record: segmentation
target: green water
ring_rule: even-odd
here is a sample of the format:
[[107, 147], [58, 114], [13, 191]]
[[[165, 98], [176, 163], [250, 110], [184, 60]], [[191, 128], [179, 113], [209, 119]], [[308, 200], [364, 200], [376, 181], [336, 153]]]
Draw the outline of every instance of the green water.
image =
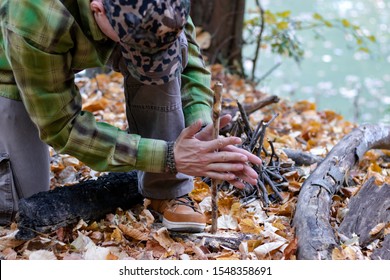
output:
[[[370, 45], [371, 54], [358, 53], [353, 51], [349, 46], [353, 43], [341, 30], [329, 29], [321, 30], [322, 39], [315, 40], [313, 31], [304, 31], [296, 34], [305, 48], [305, 58], [299, 66], [292, 60], [278, 57], [266, 51], [262, 51], [256, 75], [260, 77], [279, 61], [283, 64], [258, 86], [263, 91], [293, 100], [309, 100], [315, 102], [319, 110], [330, 109], [342, 114], [346, 119], [362, 123], [390, 123], [390, 0], [326, 0], [261, 0], [263, 7], [274, 12], [291, 10], [293, 16], [304, 18], [310, 16], [316, 12], [329, 19], [337, 17], [347, 19], [351, 22], [363, 27], [368, 32], [377, 38], [377, 43]], [[254, 0], [247, 0], [247, 9], [255, 7]], [[244, 64], [250, 71], [251, 63], [249, 58]], [[250, 49], [246, 53], [250, 53]]]

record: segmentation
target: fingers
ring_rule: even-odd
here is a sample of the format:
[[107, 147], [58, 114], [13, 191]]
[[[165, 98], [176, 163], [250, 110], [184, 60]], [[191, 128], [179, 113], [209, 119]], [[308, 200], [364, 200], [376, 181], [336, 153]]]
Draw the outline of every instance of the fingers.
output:
[[201, 120], [199, 120], [197, 121], [186, 128], [182, 131], [179, 137], [182, 138], [190, 138], [194, 137], [196, 133], [198, 133], [201, 128], [202, 124]]
[[221, 152], [212, 152], [206, 155], [205, 156], [205, 160], [208, 164], [217, 163], [240, 163], [244, 164], [244, 163], [248, 162], [248, 160], [247, 156], [240, 154], [242, 153], [228, 152], [225, 151]]
[[[222, 128], [229, 124], [230, 123], [232, 119], [231, 115], [227, 114], [222, 116], [221, 116], [219, 120], [219, 124], [220, 128]], [[213, 124], [209, 124], [209, 126], [208, 124], [204, 130], [211, 132], [212, 128], [213, 128]]]
[[[207, 148], [209, 151], [214, 151], [221, 150], [230, 145], [238, 145], [242, 143], [242, 141], [240, 138], [236, 137], [219, 137], [219, 138], [208, 142], [207, 145], [208, 145]], [[233, 152], [239, 152], [240, 149], [238, 148]]]
[[245, 184], [241, 181], [237, 179], [230, 181], [226, 181], [230, 184], [237, 188], [241, 189], [245, 188]]
[[262, 164], [262, 162], [260, 158], [245, 150], [244, 149], [233, 146], [226, 146], [222, 149], [225, 151], [228, 151], [240, 153], [244, 155], [248, 158], [248, 161], [254, 164]]
[[[217, 164], [210, 164], [209, 167], [212, 171], [209, 172], [210, 178], [228, 181], [228, 182], [237, 187], [243, 187], [244, 185], [243, 181], [249, 184], [253, 185], [257, 184], [258, 175], [256, 171], [255, 171], [249, 166], [245, 164], [235, 163], [237, 164], [223, 163]], [[214, 175], [216, 177], [210, 177]]]
[[220, 128], [222, 128], [229, 124], [230, 123], [232, 118], [231, 115], [222, 115], [224, 116], [220, 117]]
[[[196, 134], [196, 138], [203, 141], [209, 141], [214, 139], [212, 139], [213, 131], [213, 125], [212, 123], [206, 126], [206, 127]], [[222, 116], [220, 119], [220, 128], [222, 128], [229, 124], [230, 123], [232, 118], [229, 114]]]

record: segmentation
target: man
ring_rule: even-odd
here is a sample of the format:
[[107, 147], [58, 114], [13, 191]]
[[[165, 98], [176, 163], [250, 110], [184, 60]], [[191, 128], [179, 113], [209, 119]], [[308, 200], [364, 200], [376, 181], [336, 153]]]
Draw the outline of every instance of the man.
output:
[[[247, 163], [260, 164], [260, 159], [233, 145], [240, 144], [240, 139], [233, 137], [210, 140], [211, 126], [201, 127], [211, 123], [210, 114], [212, 98], [209, 72], [205, 69], [193, 36], [194, 27], [188, 17], [190, 0], [141, 0], [137, 1], [111, 0], [2, 0], [0, 6], [0, 224], [8, 224], [14, 217], [19, 199], [49, 189], [49, 158], [46, 144], [50, 145], [59, 152], [74, 156], [95, 170], [106, 171], [120, 171], [139, 170], [139, 192], [151, 200], [151, 208], [162, 215], [164, 224], [169, 230], [202, 231], [205, 226], [205, 218], [188, 196], [193, 187], [192, 176], [204, 176], [227, 181], [238, 187], [243, 187], [242, 180], [252, 184], [256, 184], [257, 174]], [[87, 68], [98, 67], [109, 64], [124, 75], [127, 116], [130, 131], [123, 131], [106, 123], [96, 121], [92, 114], [81, 110], [81, 98], [73, 79], [76, 72]], [[230, 117], [222, 117], [221, 127], [230, 122]]]

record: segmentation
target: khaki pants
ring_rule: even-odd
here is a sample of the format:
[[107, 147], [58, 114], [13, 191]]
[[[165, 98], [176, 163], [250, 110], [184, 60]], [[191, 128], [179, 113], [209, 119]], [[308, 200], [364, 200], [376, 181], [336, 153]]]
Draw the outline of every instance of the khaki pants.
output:
[[[129, 126], [129, 132], [138, 134], [145, 138], [159, 139], [169, 141], [174, 141], [185, 127], [185, 122], [182, 108], [181, 91], [181, 79], [180, 77], [166, 84], [157, 86], [141, 84], [129, 74], [125, 65], [121, 59], [116, 59], [117, 65], [113, 67], [121, 72], [125, 78], [126, 113]], [[193, 177], [179, 173], [175, 175], [169, 174], [164, 174], [148, 173], [139, 171], [138, 176], [139, 192], [145, 197], [157, 199], [169, 199], [178, 197], [189, 193], [193, 188]], [[188, 62], [187, 44], [187, 40], [182, 32], [181, 48], [182, 62], [183, 70]]]
[[18, 209], [18, 203], [19, 199], [28, 197], [36, 193], [49, 190], [49, 169], [50, 167], [48, 146], [39, 139], [38, 132], [28, 115], [22, 102], [0, 97], [0, 225], [8, 225], [13, 219]]
[[[167, 84], [156, 86], [149, 86], [143, 85], [131, 77], [127, 77], [125, 89], [126, 101], [126, 110], [130, 133], [135, 133], [147, 138], [159, 139], [169, 141], [174, 141], [183, 129], [185, 125], [181, 102], [180, 85], [179, 80], [175, 80]], [[189, 193], [193, 187], [193, 178], [189, 176], [179, 173], [175, 175], [169, 174], [146, 173], [139, 171], [138, 176], [139, 192], [145, 197], [157, 199], [166, 199], [178, 197]]]

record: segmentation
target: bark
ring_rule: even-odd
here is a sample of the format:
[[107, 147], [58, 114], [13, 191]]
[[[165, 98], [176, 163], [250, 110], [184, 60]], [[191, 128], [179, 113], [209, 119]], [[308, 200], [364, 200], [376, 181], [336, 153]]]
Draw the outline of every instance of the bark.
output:
[[317, 163], [321, 162], [323, 159], [322, 157], [316, 156], [308, 152], [299, 151], [291, 149], [283, 149], [287, 156], [294, 161], [296, 165], [301, 166], [308, 166]]
[[375, 250], [371, 256], [371, 259], [376, 260], [390, 260], [390, 235], [386, 235], [383, 242], [382, 247], [379, 249]]
[[231, 66], [234, 65], [241, 65], [242, 34], [245, 8], [245, 0], [235, 0], [233, 1], [217, 0], [212, 1], [208, 0], [192, 0], [191, 11], [191, 16], [194, 22], [195, 26], [200, 27], [211, 34], [212, 38], [211, 46], [202, 52], [209, 58], [211, 64], [218, 63]]
[[332, 201], [332, 197], [339, 189], [342, 185], [348, 173], [360, 160], [363, 156], [365, 152], [371, 149], [390, 149], [390, 127], [381, 125], [362, 125], [354, 130], [343, 138], [330, 152], [326, 157], [306, 180], [301, 189], [293, 222], [295, 228], [298, 241], [297, 255], [298, 259], [331, 259], [331, 255], [333, 248], [337, 247], [339, 243], [329, 222], [330, 218], [330, 208]]
[[95, 180], [89, 180], [70, 186], [58, 187], [51, 191], [38, 193], [28, 198], [20, 200], [19, 207], [19, 217], [18, 223], [19, 231], [16, 238], [26, 240], [32, 238], [38, 233], [46, 233], [51, 232], [59, 228], [76, 223], [81, 219], [88, 221], [103, 218], [106, 214], [114, 212], [119, 207], [123, 209], [127, 209], [136, 204], [142, 202], [142, 197], [138, 192], [138, 183], [136, 171], [127, 173], [111, 173], [102, 176]]
[[[375, 178], [372, 178], [367, 181], [362, 188], [350, 201], [347, 214], [340, 225], [338, 232], [345, 238], [352, 238], [355, 233], [359, 238], [359, 245], [366, 248], [370, 243], [379, 238], [383, 238], [385, 227], [390, 221], [390, 185], [386, 184], [382, 186], [377, 186], [375, 183]], [[386, 235], [380, 248], [375, 250], [371, 256], [371, 259], [383, 259], [390, 260], [390, 235]], [[379, 224], [384, 226], [379, 228], [380, 229], [372, 230], [378, 227]]]
[[374, 177], [366, 182], [362, 188], [350, 201], [347, 214], [340, 225], [338, 231], [350, 239], [355, 232], [359, 237], [359, 242], [360, 246], [365, 247], [381, 235], [384, 231], [381, 231], [375, 234], [370, 234], [371, 230], [380, 223], [390, 223], [390, 185], [376, 186]]

